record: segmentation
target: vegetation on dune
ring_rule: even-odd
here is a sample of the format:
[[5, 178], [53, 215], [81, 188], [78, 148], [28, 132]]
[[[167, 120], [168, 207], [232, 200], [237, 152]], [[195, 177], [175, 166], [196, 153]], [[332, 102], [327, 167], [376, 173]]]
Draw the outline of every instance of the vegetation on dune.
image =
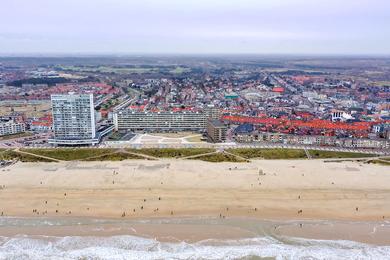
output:
[[44, 158], [38, 157], [31, 155], [19, 153], [11, 150], [7, 150], [0, 153], [0, 160], [14, 160], [16, 159], [22, 162], [53, 162], [55, 161], [51, 160]]
[[[274, 149], [252, 148], [239, 148], [235, 149], [230, 149], [228, 150], [230, 153], [238, 155], [248, 159], [260, 158], [267, 159], [303, 159], [307, 158], [304, 150], [300, 149], [286, 149], [278, 148]], [[313, 159], [319, 159], [342, 158], [357, 158], [370, 157], [374, 157], [377, 155], [370, 154], [347, 152], [322, 151], [317, 150], [308, 150]]]
[[386, 166], [390, 166], [390, 161], [388, 160], [371, 160], [367, 162], [368, 164], [373, 163], [371, 164], [376, 164]]
[[85, 161], [120, 161], [132, 159], [146, 159], [143, 157], [131, 154], [121, 152], [117, 152], [117, 153], [108, 154], [96, 157], [93, 157], [82, 160]]
[[370, 157], [374, 157], [377, 155], [361, 153], [347, 152], [329, 151], [309, 150], [310, 155], [315, 159], [319, 159], [338, 158], [357, 158]]
[[214, 149], [206, 148], [180, 148], [182, 149], [176, 148], [147, 148], [143, 149], [127, 149], [127, 151], [134, 153], [147, 155], [150, 156], [161, 158], [177, 158], [191, 156], [203, 154], [208, 153], [215, 152], [215, 150]]
[[190, 159], [195, 160], [200, 160], [210, 162], [247, 162], [247, 161], [233, 155], [224, 153], [213, 153], [215, 154], [203, 155], [198, 157], [192, 158]]
[[86, 159], [92, 157], [96, 157], [98, 156], [116, 152], [118, 150], [114, 149], [110, 149], [88, 148], [57, 148], [55, 149], [21, 149], [21, 151], [23, 151], [34, 154], [52, 158], [65, 161], [80, 160]]
[[[17, 159], [23, 162], [51, 162], [56, 160], [71, 161], [75, 160], [92, 161], [119, 161], [129, 159], [145, 159], [147, 156], [159, 158], [181, 158], [194, 156], [194, 159], [212, 162], [245, 162], [243, 158], [248, 159], [260, 158], [265, 159], [303, 159], [307, 158], [304, 150], [295, 149], [273, 149], [251, 148], [245, 148], [229, 149], [225, 151], [228, 153], [220, 153], [208, 154], [215, 152], [215, 149], [209, 148], [156, 148], [134, 149], [126, 149], [127, 153], [118, 149], [110, 148], [64, 148], [42, 149], [31, 148], [29, 149], [20, 149], [21, 152], [4, 149], [0, 149], [0, 160], [10, 160]], [[351, 152], [340, 152], [312, 150], [309, 152], [313, 159], [350, 158], [355, 158], [374, 157], [377, 155]], [[390, 158], [386, 158], [379, 160], [372, 159], [368, 162], [388, 165], [387, 160], [390, 165]], [[38, 156], [49, 157], [43, 158]]]
[[259, 158], [268, 159], [300, 159], [307, 158], [305, 153], [304, 150], [286, 149], [273, 149], [251, 148], [238, 148], [236, 149], [232, 149], [226, 150], [229, 152], [236, 155], [249, 159]]

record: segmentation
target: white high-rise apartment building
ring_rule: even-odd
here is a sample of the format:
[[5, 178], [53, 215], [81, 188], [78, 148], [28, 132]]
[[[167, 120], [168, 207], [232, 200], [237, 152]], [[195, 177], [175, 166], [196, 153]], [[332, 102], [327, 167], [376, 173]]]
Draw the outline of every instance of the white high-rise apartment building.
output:
[[95, 115], [93, 98], [93, 94], [78, 94], [71, 93], [63, 95], [52, 95], [51, 97], [53, 121], [53, 125], [54, 139], [49, 140], [50, 143], [60, 145], [84, 145], [95, 144], [99, 142], [98, 138], [96, 136]]

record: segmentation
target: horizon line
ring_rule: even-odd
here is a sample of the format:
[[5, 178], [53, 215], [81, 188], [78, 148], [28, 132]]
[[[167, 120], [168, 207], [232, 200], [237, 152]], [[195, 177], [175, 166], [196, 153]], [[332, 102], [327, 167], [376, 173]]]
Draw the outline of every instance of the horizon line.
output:
[[26, 53], [20, 52], [22, 53], [0, 53], [0, 58], [51, 58], [92, 57], [123, 57], [121, 58], [130, 57], [140, 56], [155, 57], [194, 57], [198, 56], [200, 57], [209, 56], [214, 57], [233, 56], [237, 57], [238, 56], [246, 57], [244, 56], [273, 57], [350, 57], [373, 58], [377, 57], [386, 58], [390, 58], [390, 53], [386, 54], [360, 53], [232, 53], [220, 53], [214, 52], [206, 53], [195, 53], [187, 52], [189, 53], [161, 52], [136, 52], [132, 53], [128, 52], [105, 52], [89, 52], [46, 52], [48, 53], [40, 52], [34, 52]]

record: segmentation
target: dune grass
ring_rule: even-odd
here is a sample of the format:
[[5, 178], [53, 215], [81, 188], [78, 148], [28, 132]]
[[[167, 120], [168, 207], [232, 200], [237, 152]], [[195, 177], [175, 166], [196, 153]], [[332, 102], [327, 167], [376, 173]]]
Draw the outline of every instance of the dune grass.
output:
[[44, 158], [38, 157], [31, 155], [19, 153], [11, 150], [7, 150], [0, 153], [0, 160], [8, 160], [10, 161], [16, 159], [22, 162], [53, 162], [55, 161]]
[[146, 148], [144, 149], [127, 149], [127, 151], [138, 154], [142, 154], [154, 157], [161, 158], [178, 158], [197, 155], [202, 154], [214, 152], [216, 151], [214, 149], [204, 148]]
[[232, 149], [226, 150], [229, 152], [233, 154], [238, 155], [245, 158], [250, 159], [260, 158], [265, 159], [302, 159], [307, 158], [305, 153], [304, 150], [298, 149], [274, 149], [252, 148], [238, 148], [236, 149]]
[[101, 156], [88, 158], [83, 160], [84, 161], [120, 161], [134, 159], [146, 159], [143, 157], [131, 154], [120, 152], [116, 152], [118, 153], [114, 153], [103, 155]]
[[386, 166], [390, 166], [390, 161], [388, 160], [377, 160], [373, 159], [375, 160], [371, 160], [366, 163], [371, 164], [376, 164]]
[[193, 158], [190, 159], [193, 160], [198, 160], [210, 162], [248, 162], [233, 155], [224, 153], [215, 153], [213, 154], [205, 155]]
[[370, 157], [374, 157], [377, 155], [361, 153], [347, 152], [329, 151], [309, 150], [309, 152], [313, 159], [320, 159], [339, 158], [357, 158]]
[[48, 157], [60, 160], [68, 161], [77, 160], [82, 160], [91, 157], [95, 157], [115, 152], [118, 150], [116, 149], [109, 149], [87, 148], [56, 148], [54, 149], [21, 149], [21, 151], [28, 152], [34, 154]]

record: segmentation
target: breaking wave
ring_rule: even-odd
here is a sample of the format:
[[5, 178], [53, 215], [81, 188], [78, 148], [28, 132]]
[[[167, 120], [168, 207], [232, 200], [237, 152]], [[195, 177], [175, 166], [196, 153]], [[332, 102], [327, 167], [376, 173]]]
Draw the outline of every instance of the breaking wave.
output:
[[13, 237], [0, 237], [0, 259], [35, 259], [39, 260], [54, 259], [250, 259], [254, 258], [277, 259], [372, 259], [390, 259], [390, 246], [378, 246], [343, 240], [319, 240], [284, 237], [280, 239], [268, 236], [247, 239], [231, 240], [207, 240], [195, 243], [188, 243], [184, 242], [176, 243], [160, 242], [153, 239], [131, 236], [92, 237], [72, 236], [67, 237], [35, 236], [18, 235]]

